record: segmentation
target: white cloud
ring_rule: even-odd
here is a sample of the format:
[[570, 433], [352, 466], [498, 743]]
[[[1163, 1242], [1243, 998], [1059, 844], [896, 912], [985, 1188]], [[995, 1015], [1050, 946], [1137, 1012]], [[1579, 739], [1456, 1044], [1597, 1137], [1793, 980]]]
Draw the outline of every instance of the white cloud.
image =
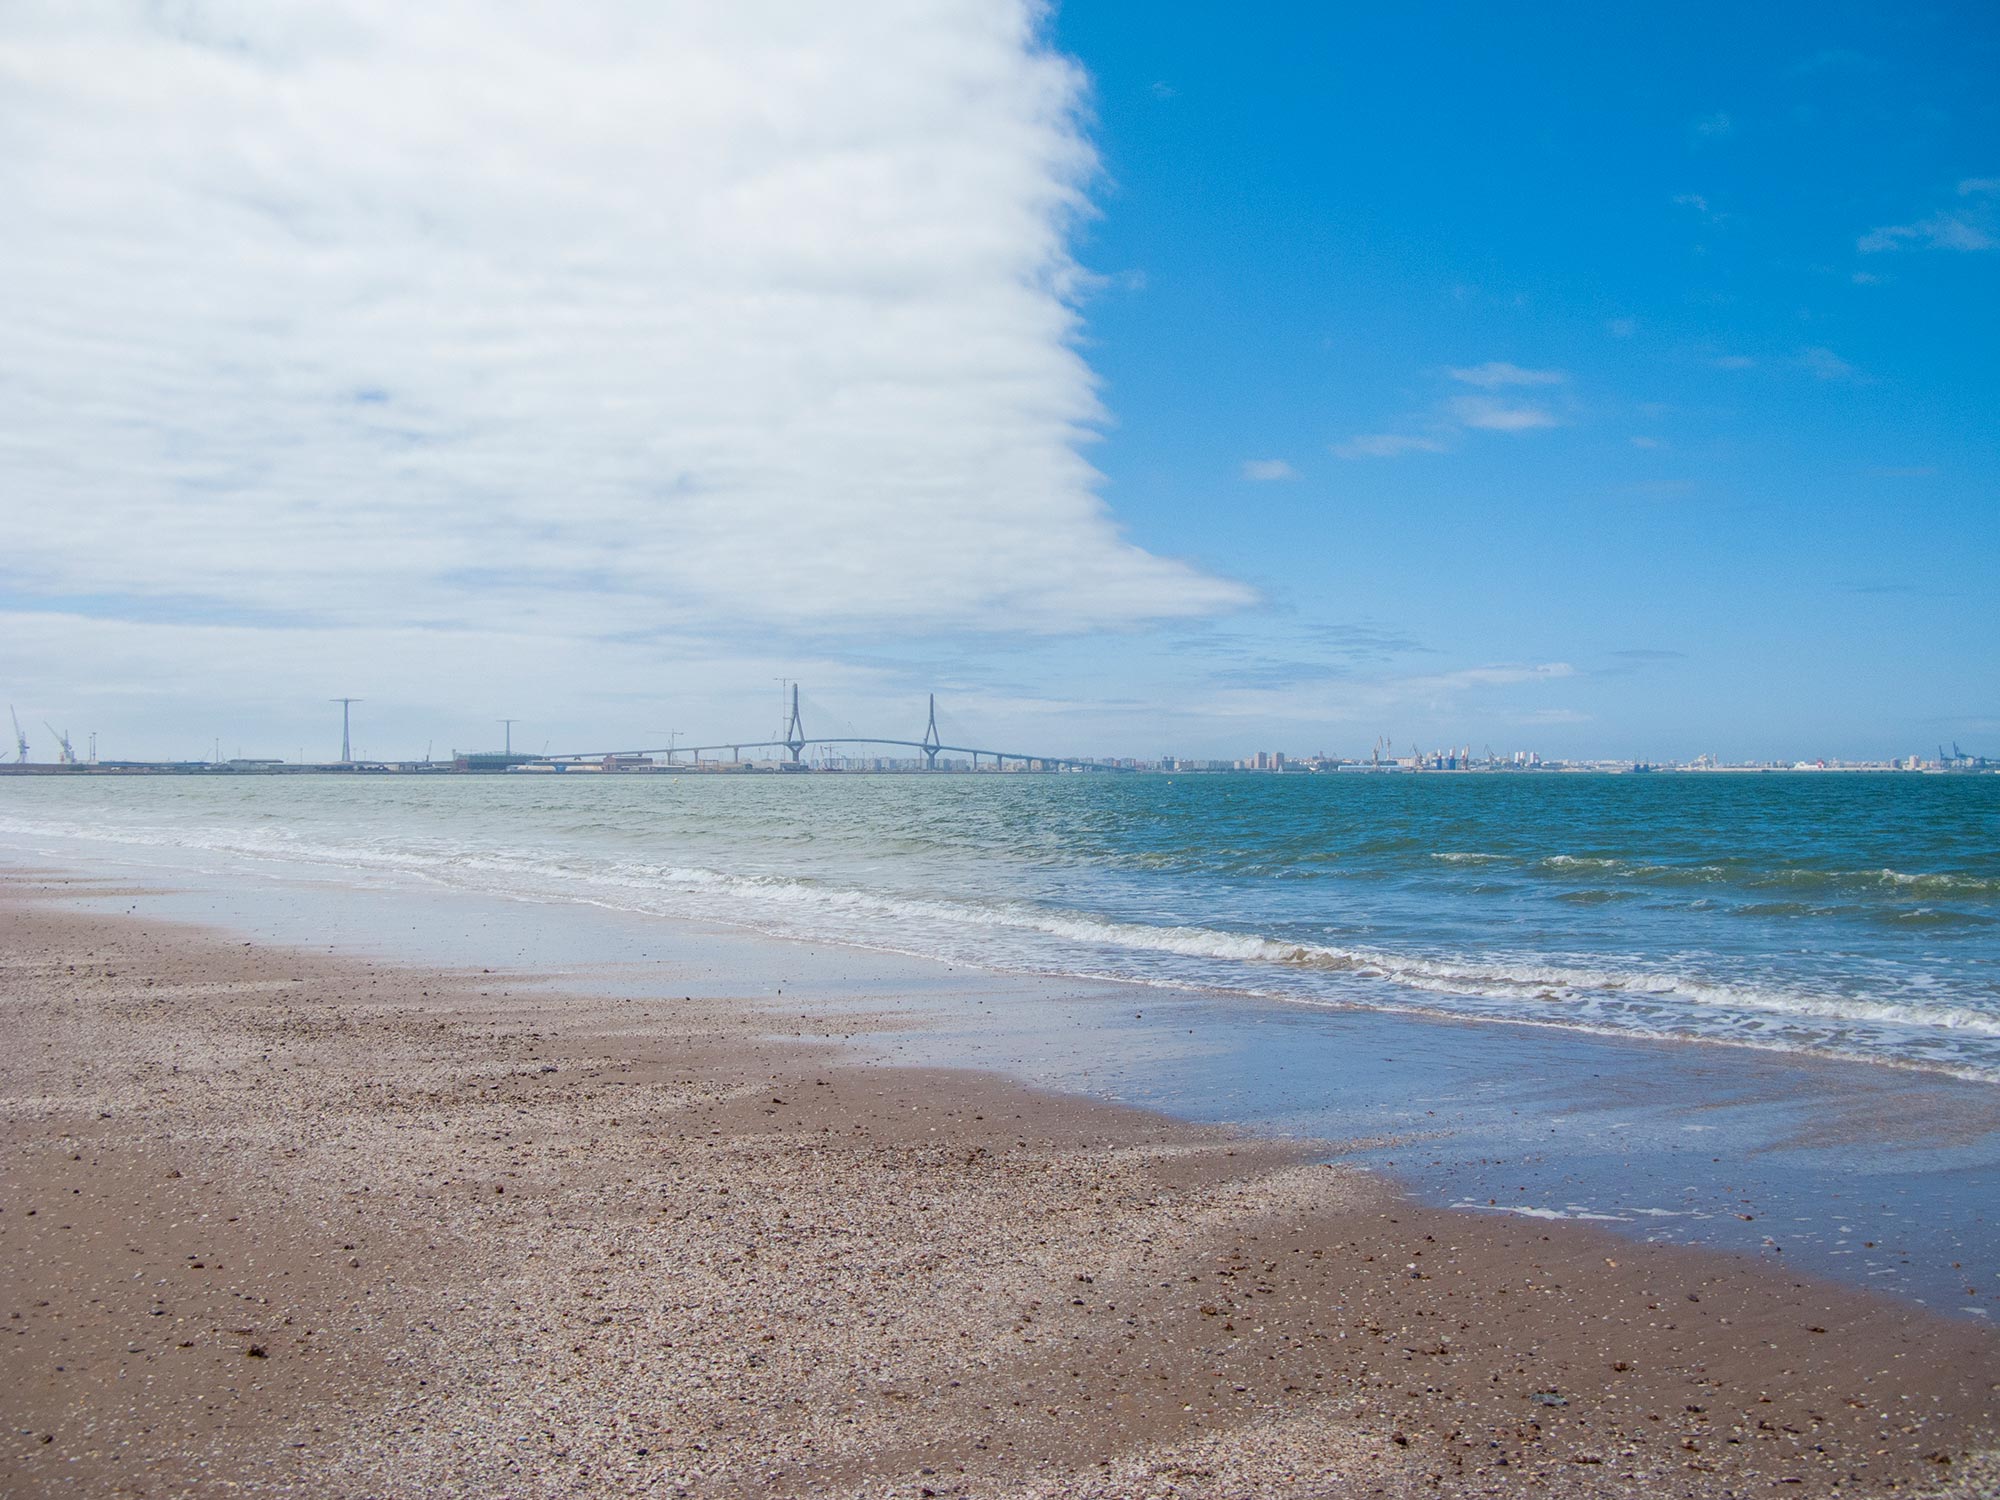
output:
[[1248, 590], [1126, 542], [1082, 453], [1105, 417], [1077, 343], [1083, 275], [1068, 248], [1096, 163], [1080, 122], [1086, 80], [1040, 42], [1032, 0], [873, 0], [836, 7], [790, 0], [670, 8], [613, 2], [547, 10], [349, 0], [304, 10], [228, 0], [197, 7], [19, 1], [0, 12], [0, 96], [8, 100], [0, 274], [13, 310], [0, 350], [0, 483], [11, 500], [5, 569], [21, 593], [178, 601], [372, 628], [492, 621], [576, 634], [719, 619], [821, 629], [900, 623], [1070, 629], [1216, 612], [1248, 601]]
[[1664, 445], [1661, 440], [1655, 437], [1634, 435], [1629, 440], [1632, 446], [1646, 450], [1654, 450], [1662, 448]]
[[1465, 396], [1454, 399], [1450, 404], [1451, 413], [1465, 426], [1487, 431], [1518, 432], [1558, 426], [1561, 419], [1544, 408], [1514, 405], [1488, 397]]
[[1723, 138], [1732, 134], [1734, 130], [1733, 120], [1725, 111], [1715, 111], [1693, 120], [1690, 128], [1697, 137], [1716, 139]]
[[1450, 445], [1441, 438], [1406, 434], [1383, 433], [1379, 434], [1359, 435], [1332, 446], [1331, 450], [1336, 456], [1346, 459], [1395, 457], [1414, 452], [1445, 452]]
[[1451, 369], [1447, 372], [1452, 379], [1484, 389], [1493, 389], [1512, 386], [1542, 386], [1562, 384], [1568, 379], [1563, 371], [1529, 369], [1504, 361], [1490, 361], [1477, 366]]
[[[1857, 249], [1864, 253], [1878, 253], [1912, 246], [1968, 252], [1988, 250], [2000, 243], [1996, 235], [1990, 205], [1980, 201], [1960, 210], [1943, 210], [1912, 223], [1882, 226], [1872, 229], [1857, 240]], [[1956, 185], [1959, 197], [1984, 200], [2000, 192], [2000, 177], [1965, 178]]]
[[1243, 461], [1240, 472], [1245, 480], [1264, 482], [1296, 479], [1299, 475], [1292, 465], [1282, 459], [1252, 459]]
[[1993, 235], [1961, 214], [1940, 213], [1911, 224], [1883, 226], [1870, 231], [1857, 239], [1857, 248], [1864, 253], [1876, 253], [1914, 244], [1924, 247], [1965, 251], [1977, 251], [1991, 248], [1997, 243]]
[[[1409, 420], [1420, 430], [1357, 435], [1333, 445], [1331, 451], [1342, 459], [1391, 458], [1411, 453], [1450, 451], [1465, 431], [1519, 432], [1562, 425], [1562, 418], [1544, 407], [1515, 404], [1492, 396], [1461, 395], [1443, 402], [1429, 413]], [[1449, 368], [1444, 372], [1452, 381], [1490, 391], [1519, 387], [1547, 387], [1565, 384], [1569, 377], [1562, 370], [1526, 368], [1506, 361], [1489, 361], [1473, 366]]]
[[1739, 355], [1726, 355], [1715, 358], [1712, 363], [1716, 369], [1735, 371], [1754, 368], [1757, 362], [1753, 357]]
[[1637, 332], [1637, 321], [1629, 317], [1620, 317], [1606, 321], [1606, 331], [1614, 338], [1630, 338]]
[[1817, 379], [1829, 381], [1852, 381], [1860, 378], [1860, 373], [1853, 365], [1825, 347], [1816, 346], [1803, 349], [1796, 358], [1797, 364]]

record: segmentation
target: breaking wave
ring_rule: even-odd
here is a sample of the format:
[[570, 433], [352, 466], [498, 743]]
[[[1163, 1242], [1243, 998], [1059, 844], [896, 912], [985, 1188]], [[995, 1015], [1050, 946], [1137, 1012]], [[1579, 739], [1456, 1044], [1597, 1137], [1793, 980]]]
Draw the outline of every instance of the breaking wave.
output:
[[435, 842], [354, 844], [313, 841], [262, 823], [223, 829], [30, 827], [0, 819], [0, 832], [55, 834], [418, 878], [520, 899], [574, 901], [629, 911], [723, 922], [786, 937], [807, 937], [1008, 969], [1182, 985], [1323, 1005], [1419, 1010], [1442, 1015], [1786, 1048], [1918, 1065], [2000, 1081], [2000, 1014], [1959, 1004], [1725, 979], [1673, 964], [1610, 963], [1517, 952], [1426, 952], [1399, 945], [1313, 941], [1253, 930], [1131, 920], [1033, 902], [887, 892], [842, 881], [576, 853], [554, 858], [517, 851], [458, 852]]

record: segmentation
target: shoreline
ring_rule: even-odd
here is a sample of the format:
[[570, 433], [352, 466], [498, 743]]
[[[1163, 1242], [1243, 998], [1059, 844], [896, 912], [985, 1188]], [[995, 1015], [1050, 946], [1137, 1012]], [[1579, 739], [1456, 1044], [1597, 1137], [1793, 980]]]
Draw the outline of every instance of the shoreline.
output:
[[72, 884], [76, 907], [214, 927], [261, 942], [423, 967], [506, 968], [600, 998], [647, 997], [666, 984], [713, 1004], [778, 1003], [803, 985], [829, 1017], [823, 1035], [874, 1061], [999, 1072], [1026, 1085], [1276, 1137], [1338, 1142], [1338, 1159], [1385, 1174], [1422, 1202], [1532, 1218], [1602, 1223], [1631, 1238], [1731, 1250], [1952, 1314], [1990, 1320], [2000, 1308], [2000, 1276], [1993, 1264], [2000, 1153], [1990, 1086], [1829, 1058], [1372, 1010], [1336, 1011], [1207, 990], [981, 968], [855, 942], [800, 940], [752, 927], [567, 899], [531, 899], [402, 878], [331, 878], [313, 866], [92, 858], [89, 848], [42, 852], [51, 869], [86, 868], [131, 885], [125, 896], [93, 900]]
[[[1991, 1083], [1937, 1069], [1687, 1037], [1648, 1036], [1409, 1009], [1326, 1007], [1281, 997], [1120, 979], [987, 969], [986, 980], [945, 1005], [909, 1007], [909, 1026], [888, 1026], [867, 1056], [890, 1065], [993, 1070], [1026, 1086], [1327, 1148], [1422, 1204], [1486, 1216], [1623, 1226], [1620, 1236], [1790, 1263], [1825, 1281], [1906, 1299], [1937, 1314], [1991, 1320], [2000, 1307], [1992, 1219], [1996, 1132]], [[1367, 1093], [1366, 1072], [1336, 1054], [1376, 1049], [1423, 1056], [1424, 1089], [1403, 1099], [1401, 1125], [1384, 1124], [1383, 1095], [1409, 1088], [1407, 1072], [1376, 1086], [1376, 1097], [1334, 1113], [1320, 1099], [1287, 1115], [1274, 1074], [1328, 1066], [1335, 1090]], [[1498, 1062], [1515, 1070], [1490, 1081], [1513, 1105], [1481, 1112], [1449, 1088], [1430, 1094], [1442, 1062], [1468, 1076]], [[1105, 1052], [1149, 1053], [1165, 1029], [1200, 1038], [1181, 1059], [1140, 1065], [1122, 1087], [1106, 1074]], [[964, 968], [861, 942], [824, 945], [867, 960], [895, 959], [929, 968], [933, 985]], [[1515, 1126], [1538, 1108], [1563, 1123], [1564, 1140], [1531, 1141]], [[1706, 1180], [1676, 1211], [1653, 1207], [1690, 1173]], [[731, 931], [782, 949], [815, 946], [746, 925]], [[1035, 1002], [1002, 1019], [992, 992]], [[1701, 1132], [1688, 1152], [1662, 1142], [1673, 1132]], [[1278, 1035], [1262, 1047], [1244, 1040], [1263, 1029]], [[1892, 1199], [1882, 1181], [1887, 1163], [1897, 1178]], [[1210, 1052], [1236, 1052], [1218, 1068]], [[1934, 1185], [1913, 1195], [1918, 1176]]]
[[25, 875], [6, 884], [9, 1180], [0, 1216], [15, 1337], [4, 1496], [36, 1494], [91, 1474], [138, 1494], [235, 1482], [261, 1493], [1103, 1494], [1566, 1493], [1876, 1492], [1988, 1476], [2000, 1343], [1988, 1330], [1718, 1252], [1635, 1243], [1584, 1225], [1517, 1221], [1417, 1205], [1380, 1180], [1291, 1144], [1032, 1090], [990, 1073], [866, 1065], [801, 1037], [866, 1024], [852, 1009], [817, 1011], [810, 981], [787, 1002], [564, 994], [499, 970], [473, 974], [310, 954], [157, 923], [64, 911]]

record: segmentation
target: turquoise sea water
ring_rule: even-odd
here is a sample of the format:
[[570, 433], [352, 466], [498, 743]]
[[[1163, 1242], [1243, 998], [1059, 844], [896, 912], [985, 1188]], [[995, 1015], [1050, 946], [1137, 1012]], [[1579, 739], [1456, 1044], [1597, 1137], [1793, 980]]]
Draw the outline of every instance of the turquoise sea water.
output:
[[0, 845], [31, 856], [39, 839], [234, 863], [278, 860], [362, 879], [406, 879], [501, 895], [729, 922], [776, 935], [845, 942], [998, 969], [1134, 981], [1318, 1008], [1356, 1008], [1825, 1054], [2000, 1083], [2000, 777], [1781, 775], [1546, 776], [665, 776], [22, 778], [0, 781]]

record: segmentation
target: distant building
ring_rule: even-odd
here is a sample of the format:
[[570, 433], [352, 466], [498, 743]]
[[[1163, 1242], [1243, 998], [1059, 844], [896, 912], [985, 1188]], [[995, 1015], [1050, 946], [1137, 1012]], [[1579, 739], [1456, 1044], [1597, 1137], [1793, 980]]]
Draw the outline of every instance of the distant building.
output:
[[463, 754], [454, 754], [453, 765], [455, 770], [466, 772], [504, 772], [515, 766], [534, 762], [536, 757], [525, 755], [514, 755], [501, 752], [468, 752]]

